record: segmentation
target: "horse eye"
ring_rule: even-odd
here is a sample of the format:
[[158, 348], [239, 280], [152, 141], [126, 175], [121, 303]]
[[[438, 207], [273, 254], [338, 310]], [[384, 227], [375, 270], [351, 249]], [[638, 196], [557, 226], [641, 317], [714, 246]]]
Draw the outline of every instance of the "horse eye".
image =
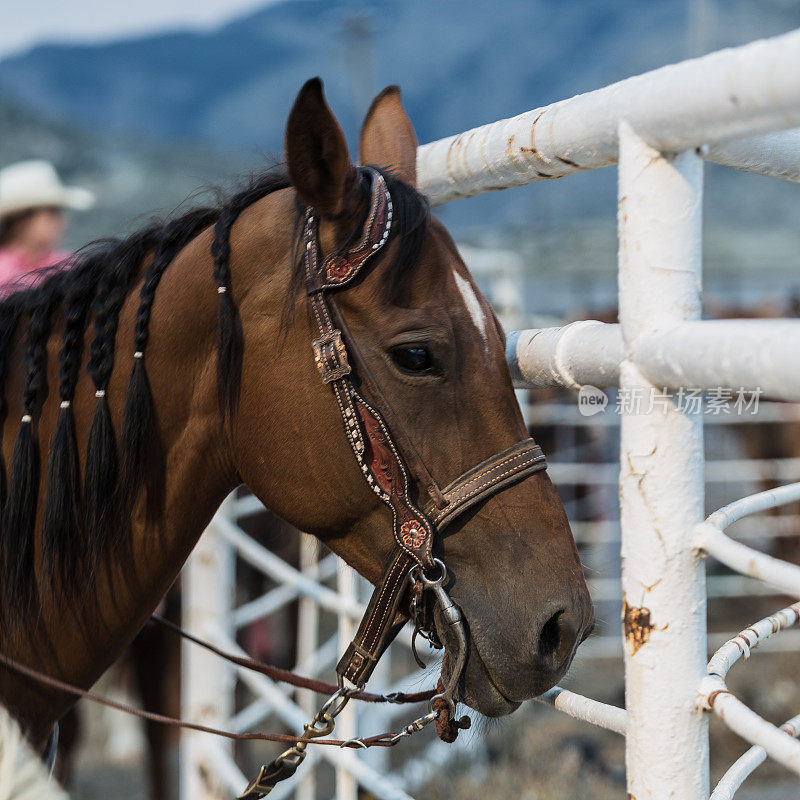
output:
[[392, 358], [396, 365], [403, 371], [413, 373], [425, 372], [431, 369], [433, 363], [432, 358], [429, 352], [425, 347], [419, 346], [410, 346], [408, 347], [399, 347], [393, 348], [391, 352]]

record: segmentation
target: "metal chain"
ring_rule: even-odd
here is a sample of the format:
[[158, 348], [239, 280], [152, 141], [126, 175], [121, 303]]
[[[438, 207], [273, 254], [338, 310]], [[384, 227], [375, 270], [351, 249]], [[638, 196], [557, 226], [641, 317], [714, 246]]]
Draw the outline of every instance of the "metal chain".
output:
[[[335, 727], [335, 717], [347, 706], [352, 694], [361, 690], [357, 688], [351, 689], [340, 687], [323, 705], [310, 722], [304, 725], [303, 737], [309, 739], [319, 738], [331, 734]], [[308, 742], [301, 741], [285, 751], [276, 758], [274, 764], [281, 767], [284, 761], [290, 761], [297, 766], [305, 759]]]
[[[455, 633], [458, 649], [454, 657], [454, 666], [447, 684], [442, 691], [431, 699], [428, 713], [414, 720], [397, 733], [350, 739], [339, 745], [344, 748], [367, 748], [373, 746], [393, 746], [403, 739], [417, 733], [436, 720], [442, 712], [441, 703], [445, 703], [451, 717], [455, 712], [454, 693], [466, 660], [467, 643], [463, 617], [460, 610], [443, 588], [447, 575], [446, 567], [440, 559], [433, 559], [440, 572], [439, 576], [431, 580], [417, 565], [410, 571], [409, 576], [412, 582], [421, 581], [424, 590], [432, 592], [448, 627]], [[258, 775], [236, 800], [260, 800], [271, 792], [279, 782], [292, 776], [298, 767], [306, 758], [309, 741], [299, 741], [278, 756], [271, 764], [262, 766]], [[308, 740], [323, 737], [332, 733], [335, 727], [335, 719], [347, 705], [353, 695], [363, 690], [363, 687], [347, 687], [340, 685], [339, 689], [326, 701], [310, 722], [304, 725], [303, 738]], [[433, 707], [438, 701], [440, 708]]]

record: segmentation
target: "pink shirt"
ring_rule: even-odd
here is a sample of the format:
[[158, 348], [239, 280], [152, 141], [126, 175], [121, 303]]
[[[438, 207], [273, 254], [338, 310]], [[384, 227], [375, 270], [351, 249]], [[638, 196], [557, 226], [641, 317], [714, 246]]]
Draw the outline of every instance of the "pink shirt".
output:
[[0, 296], [6, 296], [16, 290], [30, 286], [35, 280], [37, 271], [52, 266], [69, 257], [71, 253], [55, 250], [36, 261], [29, 261], [19, 249], [10, 247], [0, 249]]

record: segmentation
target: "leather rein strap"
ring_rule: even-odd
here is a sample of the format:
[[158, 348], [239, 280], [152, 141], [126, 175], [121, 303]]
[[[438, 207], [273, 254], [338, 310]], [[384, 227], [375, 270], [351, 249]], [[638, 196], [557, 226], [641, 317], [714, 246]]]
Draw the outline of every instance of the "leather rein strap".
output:
[[[94, 693], [36, 670], [0, 652], [0, 664], [48, 688], [71, 695], [78, 699], [86, 699], [98, 704], [145, 720], [183, 729], [197, 731], [211, 734], [234, 741], [265, 741], [289, 744], [304, 743], [353, 748], [360, 748], [376, 746], [393, 746], [397, 741], [395, 733], [385, 733], [357, 740], [322, 739], [315, 737], [305, 737], [289, 734], [253, 733], [239, 733], [187, 721], [152, 712], [148, 712]], [[386, 695], [381, 702], [395, 702], [394, 697]]]
[[[432, 552], [434, 536], [463, 512], [509, 485], [546, 468], [545, 456], [532, 439], [521, 441], [481, 463], [441, 490], [394, 416], [389, 404], [371, 375], [333, 300], [332, 293], [350, 285], [370, 259], [388, 243], [392, 223], [392, 200], [382, 174], [373, 168], [360, 168], [363, 175], [371, 181], [370, 205], [362, 237], [347, 253], [335, 252], [320, 262], [317, 218], [313, 210], [307, 208], [303, 230], [303, 258], [307, 293], [319, 335], [312, 343], [315, 361], [324, 383], [331, 385], [343, 420], [345, 432], [368, 487], [392, 510], [392, 529], [396, 546], [375, 589], [355, 637], [336, 666], [341, 686], [347, 681], [359, 688], [363, 687], [386, 648], [405, 622], [400, 606], [408, 588], [410, 570], [416, 566], [427, 572], [435, 567]], [[413, 489], [401, 451], [411, 466], [411, 474], [425, 489], [431, 499], [422, 511], [410, 496]], [[359, 393], [352, 379], [351, 355], [355, 360], [362, 383], [369, 389], [372, 405]], [[399, 435], [402, 447], [394, 443]]]

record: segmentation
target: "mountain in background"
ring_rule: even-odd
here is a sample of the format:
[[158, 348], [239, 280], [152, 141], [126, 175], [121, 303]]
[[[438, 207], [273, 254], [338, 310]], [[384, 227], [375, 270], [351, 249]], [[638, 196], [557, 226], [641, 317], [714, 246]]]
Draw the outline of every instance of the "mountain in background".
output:
[[[472, 0], [364, 0], [357, 4], [324, 0], [294, 0], [277, 4], [209, 32], [177, 32], [97, 45], [45, 45], [0, 63], [0, 85], [24, 101], [51, 114], [103, 128], [140, 133], [153, 138], [202, 140], [223, 145], [280, 149], [284, 122], [297, 88], [311, 76], [322, 75], [330, 99], [351, 134], [355, 130], [354, 109], [386, 84], [400, 83], [422, 143], [524, 111], [687, 57], [687, 0], [662, 0], [656, 3], [633, 0], [509, 0], [489, 4]], [[800, 11], [795, 3], [725, 0], [706, 45], [709, 50], [800, 27]]]
[[[365, 0], [361, 2], [296, 0], [278, 3], [208, 32], [180, 31], [101, 44], [49, 44], [0, 62], [0, 90], [32, 113], [74, 132], [83, 130], [91, 151], [79, 156], [95, 160], [97, 171], [123, 169], [128, 148], [135, 152], [142, 171], [140, 184], [154, 201], [167, 190], [187, 188], [183, 178], [172, 184], [169, 170], [177, 164], [184, 178], [196, 171], [197, 184], [216, 179], [233, 165], [263, 165], [263, 152], [280, 154], [286, 117], [299, 87], [311, 76], [322, 75], [329, 100], [352, 142], [370, 97], [386, 84], [398, 83], [422, 143], [542, 105], [687, 57], [687, 49], [712, 50], [800, 27], [800, 6], [788, 0], [705, 0], [706, 17], [689, 20], [693, 5], [684, 0], [559, 0], [507, 0], [497, 3], [459, 0]], [[499, 227], [535, 231], [586, 218], [613, 220], [616, 190], [614, 170], [601, 170], [452, 204], [441, 211], [444, 220], [460, 234]], [[797, 218], [795, 188], [760, 178], [709, 168], [707, 186], [709, 220], [733, 229], [746, 225], [789, 226]], [[19, 153], [41, 155], [30, 142], [20, 141]], [[9, 132], [0, 128], [0, 143]]]

